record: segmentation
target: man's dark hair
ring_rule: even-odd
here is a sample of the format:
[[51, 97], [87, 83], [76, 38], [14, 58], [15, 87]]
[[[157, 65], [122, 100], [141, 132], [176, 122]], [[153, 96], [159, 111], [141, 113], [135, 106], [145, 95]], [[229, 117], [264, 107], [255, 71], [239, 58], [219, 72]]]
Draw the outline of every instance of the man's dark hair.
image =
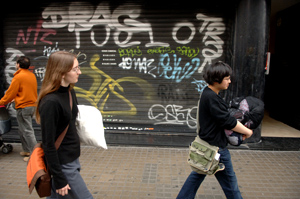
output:
[[209, 85], [213, 85], [214, 82], [216, 82], [220, 84], [223, 81], [224, 77], [230, 76], [232, 74], [232, 70], [230, 66], [227, 64], [221, 61], [219, 61], [214, 64], [206, 67], [204, 73], [204, 79]]
[[19, 64], [20, 68], [27, 69], [29, 68], [30, 64], [30, 59], [29, 58], [24, 56], [20, 56], [17, 61], [17, 64]]

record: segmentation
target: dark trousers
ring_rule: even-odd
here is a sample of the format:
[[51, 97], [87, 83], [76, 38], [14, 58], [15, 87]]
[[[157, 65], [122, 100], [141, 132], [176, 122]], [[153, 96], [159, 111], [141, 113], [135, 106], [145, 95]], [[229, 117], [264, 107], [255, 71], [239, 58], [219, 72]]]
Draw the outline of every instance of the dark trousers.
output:
[[18, 128], [21, 141], [23, 150], [25, 152], [29, 152], [31, 153], [34, 147], [37, 143], [33, 127], [32, 126], [32, 119], [35, 111], [35, 107], [27, 107], [23, 108], [17, 109], [17, 116], [16, 116], [18, 124]]
[[80, 174], [80, 170], [81, 166], [80, 167], [79, 159], [76, 159], [76, 160], [70, 163], [64, 164], [60, 166], [62, 166], [62, 170], [68, 181], [68, 183], [71, 189], [66, 196], [62, 196], [56, 193], [56, 189], [54, 185], [54, 182], [52, 182], [52, 186], [51, 195], [50, 197], [47, 197], [47, 199], [93, 199], [93, 197], [87, 187], [83, 179]]
[[[220, 162], [224, 164], [225, 166], [225, 170], [217, 172], [215, 175], [225, 194], [228, 199], [242, 199], [242, 198], [238, 185], [237, 179], [232, 165], [230, 152], [226, 149], [222, 149], [218, 151], [221, 155], [220, 158]], [[177, 197], [177, 199], [194, 199], [198, 189], [203, 181], [205, 179], [206, 175], [202, 175], [192, 171], [191, 173], [186, 180], [182, 188]]]

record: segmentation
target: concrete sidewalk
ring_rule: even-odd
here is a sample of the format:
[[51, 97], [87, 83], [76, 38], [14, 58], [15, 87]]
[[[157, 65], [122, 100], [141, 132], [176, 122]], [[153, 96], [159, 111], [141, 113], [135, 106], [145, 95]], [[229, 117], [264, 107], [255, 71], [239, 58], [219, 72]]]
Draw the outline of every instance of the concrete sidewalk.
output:
[[[189, 148], [134, 147], [116, 146], [111, 146], [106, 150], [91, 147], [83, 146], [81, 152], [82, 175], [95, 199], [162, 199], [175, 199], [184, 182], [191, 171], [189, 166], [186, 161]], [[300, 199], [300, 151], [267, 151], [245, 150], [231, 150], [233, 165], [238, 179], [241, 192], [244, 199], [264, 198], [275, 199], [273, 198], [284, 199]], [[19, 154], [21, 150], [21, 145], [15, 143], [13, 152], [9, 154], [0, 154], [0, 199], [32, 199], [39, 198], [35, 192], [29, 195], [26, 180], [26, 164], [23, 159]], [[221, 187], [213, 176], [208, 176], [203, 183], [199, 190], [196, 198], [225, 198]]]

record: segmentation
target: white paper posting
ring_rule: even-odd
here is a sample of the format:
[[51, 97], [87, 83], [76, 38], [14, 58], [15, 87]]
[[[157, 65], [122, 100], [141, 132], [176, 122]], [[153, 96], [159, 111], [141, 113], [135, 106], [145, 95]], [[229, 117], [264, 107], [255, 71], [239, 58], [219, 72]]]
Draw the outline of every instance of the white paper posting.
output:
[[216, 153], [215, 158], [217, 160], [219, 160], [220, 156], [220, 154], [218, 153]]

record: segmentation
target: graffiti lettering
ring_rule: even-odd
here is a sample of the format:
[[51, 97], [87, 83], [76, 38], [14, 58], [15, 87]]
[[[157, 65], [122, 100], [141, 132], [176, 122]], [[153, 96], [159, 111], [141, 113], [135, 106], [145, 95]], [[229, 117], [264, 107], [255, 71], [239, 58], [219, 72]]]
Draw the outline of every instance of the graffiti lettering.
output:
[[[153, 29], [150, 23], [142, 22], [138, 20], [142, 11], [140, 5], [125, 4], [121, 5], [111, 12], [108, 2], [101, 2], [94, 11], [92, 4], [85, 2], [73, 2], [68, 6], [63, 6], [57, 3], [52, 4], [43, 11], [42, 16], [44, 20], [42, 23], [42, 28], [62, 28], [67, 26], [69, 32], [75, 32], [76, 38], [76, 48], [80, 48], [80, 32], [87, 31], [91, 31], [90, 36], [92, 42], [95, 46], [100, 47], [104, 46], [108, 42], [112, 30], [114, 31], [113, 35], [114, 43], [121, 47], [128, 47], [141, 44], [141, 41], [132, 41], [134, 34], [146, 32], [148, 33], [150, 42], [145, 44], [146, 47], [153, 47], [157, 46], [162, 47], [170, 47], [169, 43], [154, 41]], [[212, 18], [199, 13], [195, 17], [203, 22], [198, 32], [202, 33], [206, 30], [203, 40], [206, 46], [211, 46], [217, 49], [204, 48], [202, 52], [205, 58], [205, 60], [199, 69], [199, 73], [207, 63], [211, 63], [211, 59], [216, 59], [222, 55], [223, 51], [222, 45], [224, 44], [223, 40], [218, 36], [225, 32], [225, 26], [221, 18]], [[191, 42], [195, 36], [197, 30], [192, 22], [180, 22], [174, 25], [172, 32], [172, 37], [174, 41], [180, 44], [187, 44]], [[100, 42], [96, 41], [96, 28], [103, 25], [106, 33], [105, 39]], [[191, 32], [187, 39], [178, 39], [177, 34], [183, 27], [187, 27]], [[27, 42], [28, 37], [25, 38], [24, 33], [20, 31], [20, 36], [17, 38], [23, 38], [23, 40]], [[50, 34], [54, 34], [54, 32], [48, 32], [44, 35], [45, 37]], [[157, 50], [153, 52], [151, 50], [147, 53], [155, 53]], [[169, 53], [164, 51], [158, 53]], [[208, 40], [209, 37], [213, 40]]]
[[21, 29], [19, 30], [16, 41], [16, 45], [19, 45], [21, 39], [22, 39], [24, 44], [27, 44], [31, 35], [31, 32], [35, 32], [34, 36], [34, 40], [33, 45], [36, 45], [37, 40], [40, 32], [44, 33], [43, 34], [40, 39], [41, 42], [47, 43], [51, 45], [52, 45], [52, 42], [47, 40], [45, 40], [47, 36], [52, 35], [56, 35], [56, 31], [52, 29], [42, 29], [42, 26], [43, 20], [38, 20], [36, 26], [37, 27], [31, 27], [31, 26], [27, 28], [27, 30], [26, 37], [24, 31]]
[[181, 54], [182, 55], [186, 56], [190, 58], [196, 57], [199, 53], [200, 49], [198, 48], [192, 48], [184, 46], [182, 47], [178, 47], [176, 48], [177, 52]]
[[139, 71], [140, 73], [145, 72], [143, 73], [148, 74], [154, 77], [155, 79], [156, 75], [151, 72], [155, 69], [156, 69], [156, 66], [154, 66], [150, 65], [154, 62], [154, 59], [148, 59], [144, 57], [143, 59], [139, 58], [135, 58], [125, 57], [127, 58], [122, 58], [122, 62], [118, 66], [124, 69], [128, 69], [127, 70], [131, 69], [133, 65], [135, 70], [139, 69]]
[[175, 84], [175, 88], [173, 85], [174, 84], [164, 85], [166, 84], [161, 84], [158, 86], [157, 93], [159, 97], [160, 97], [162, 101], [166, 101], [173, 100], [175, 101], [182, 100], [186, 101], [190, 99], [194, 99], [191, 94], [190, 96], [189, 93], [184, 89], [178, 88]]
[[[196, 99], [206, 84], [196, 72], [202, 73], [203, 67], [223, 57], [224, 37], [230, 34], [225, 33], [225, 21], [220, 17], [212, 17], [201, 13], [200, 8], [191, 9], [190, 14], [176, 13], [177, 6], [171, 9], [176, 9], [172, 16], [172, 20], [168, 22], [167, 12], [153, 12], [152, 4], [146, 7], [135, 2], [110, 2], [106, 0], [100, 2], [74, 1], [49, 3], [46, 7], [37, 10], [28, 17], [24, 11], [16, 16], [7, 16], [7, 21], [4, 25], [3, 39], [7, 41], [4, 56], [8, 65], [5, 68], [6, 81], [10, 84], [15, 72], [15, 62], [19, 56], [25, 55], [33, 59], [34, 71], [40, 86], [45, 74], [47, 61], [51, 53], [59, 50], [72, 52], [77, 56], [82, 74], [74, 88], [80, 103], [89, 104], [98, 108], [104, 116], [109, 115], [113, 117], [110, 122], [130, 123], [136, 120], [139, 124], [144, 124], [146, 118], [151, 124], [176, 124], [196, 128]], [[19, 21], [20, 28], [12, 29], [15, 20]]]
[[192, 62], [188, 62], [182, 67], [180, 66], [181, 62], [181, 58], [180, 56], [177, 60], [177, 55], [173, 53], [173, 66], [171, 66], [169, 54], [166, 54], [168, 53], [160, 55], [160, 57], [159, 62], [157, 67], [150, 64], [154, 63], [154, 59], [148, 59], [144, 57], [143, 59], [139, 58], [129, 58], [131, 57], [122, 58], [122, 62], [119, 64], [119, 68], [120, 67], [127, 70], [132, 69], [133, 64], [135, 70], [139, 69], [140, 74], [141, 73], [143, 72], [152, 76], [156, 78], [158, 74], [161, 78], [163, 76], [164, 78], [169, 79], [175, 80], [176, 84], [180, 82], [184, 79], [189, 79], [197, 70], [200, 65], [200, 59], [198, 58], [194, 58], [190, 61]]
[[171, 48], [169, 47], [158, 47], [154, 48], [151, 48], [147, 50], [147, 53], [150, 54], [160, 54], [171, 53], [175, 53], [175, 50], [171, 50]]
[[35, 68], [35, 73], [38, 78], [39, 76], [41, 83], [44, 79], [46, 70], [46, 67], [41, 67], [36, 69]]
[[6, 51], [7, 54], [12, 54], [6, 61], [8, 64], [5, 69], [5, 74], [7, 83], [10, 85], [13, 77], [13, 75], [16, 71], [16, 62], [18, 57], [23, 56], [25, 55], [20, 51], [16, 49], [12, 48], [7, 48]]
[[201, 94], [202, 93], [204, 89], [207, 85], [207, 83], [203, 80], [198, 80], [194, 79], [194, 81], [190, 83], [196, 84], [197, 88], [194, 88]]
[[[172, 34], [172, 36], [174, 40], [175, 41], [180, 44], [185, 44], [190, 43], [192, 39], [193, 39], [196, 32], [196, 30], [193, 24], [189, 22], [183, 22], [181, 23], [177, 23], [173, 29]], [[191, 31], [191, 33], [188, 39], [183, 40], [179, 40], [177, 37], [177, 32], [178, 32], [180, 28], [182, 28], [183, 27], [188, 27]]]
[[[115, 43], [121, 47], [128, 47], [134, 45], [139, 45], [141, 41], [131, 41], [133, 33], [148, 32], [150, 43], [146, 43], [146, 47], [159, 46], [169, 46], [169, 44], [161, 42], [155, 42], [152, 28], [150, 23], [143, 23], [135, 19], [139, 18], [141, 11], [141, 6], [139, 5], [125, 4], [118, 7], [110, 14], [108, 2], [103, 2], [98, 5], [95, 11], [93, 11], [93, 6], [88, 3], [78, 2], [72, 2], [69, 7], [62, 6], [57, 4], [53, 4], [45, 9], [42, 14], [42, 16], [46, 21], [41, 25], [45, 28], [62, 28], [68, 25], [68, 32], [75, 32], [76, 38], [76, 48], [80, 48], [80, 31], [91, 31], [91, 40], [96, 46], [100, 47], [106, 44], [110, 36], [110, 29], [116, 29], [113, 36]], [[94, 29], [93, 31], [92, 28], [99, 25], [105, 27], [106, 33], [106, 39], [100, 44], [96, 42]], [[120, 42], [120, 36], [122, 32], [127, 32], [127, 38]], [[120, 17], [128, 16], [123, 21], [123, 23], [120, 23]]]
[[59, 51], [58, 44], [58, 42], [56, 42], [56, 45], [53, 49], [51, 46], [49, 47], [44, 46], [43, 55], [43, 56], [47, 56], [48, 57], [54, 52]]
[[120, 57], [127, 56], [132, 56], [130, 57], [136, 56], [140, 56], [142, 55], [142, 51], [138, 48], [140, 47], [138, 46], [135, 48], [119, 48], [118, 50]]
[[77, 54], [73, 51], [75, 50], [73, 49], [68, 52], [70, 52], [76, 55], [77, 59], [79, 63], [79, 65], [81, 65], [87, 62], [86, 59], [87, 59], [87, 55], [85, 53], [79, 52]]
[[222, 18], [213, 18], [199, 13], [199, 14], [196, 15], [196, 19], [204, 21], [200, 29], [199, 30], [200, 33], [203, 33], [205, 29], [206, 30], [205, 35], [202, 40], [206, 46], [214, 47], [216, 49], [207, 48], [203, 48], [202, 53], [205, 58], [205, 59], [198, 71], [200, 74], [203, 70], [205, 65], [207, 64], [211, 64], [213, 59], [215, 59], [221, 57], [223, 53], [223, 47], [224, 41], [217, 35], [220, 35], [224, 33], [226, 28]]
[[[51, 54], [57, 51], [60, 51], [60, 48], [58, 46], [58, 42], [56, 42], [55, 47], [49, 46], [44, 46], [43, 55], [44, 56], [39, 56], [33, 59], [36, 60], [47, 60]], [[73, 54], [76, 55], [78, 61], [80, 66], [86, 62], [87, 56], [85, 53], [79, 52], [76, 54], [74, 49], [72, 49], [68, 51]], [[43, 81], [46, 69], [45, 67], [41, 67], [34, 70], [34, 71], [37, 77], [39, 77], [41, 81]], [[65, 49], [62, 51], [66, 51]]]
[[[145, 45], [147, 47], [159, 46], [163, 46], [168, 47], [169, 45], [168, 43], [158, 42], [154, 42], [153, 31], [150, 23], [143, 23], [137, 20], [134, 19], [136, 19], [140, 16], [141, 10], [141, 5], [136, 5], [126, 4], [120, 6], [114, 10], [112, 15], [111, 16], [111, 20], [112, 24], [117, 30], [114, 34], [114, 39], [115, 43], [121, 47], [126, 47], [134, 45], [140, 45], [141, 41], [136, 41], [128, 42], [131, 40], [134, 33], [147, 32], [148, 32], [149, 36], [150, 42]], [[127, 34], [127, 38], [122, 42], [119, 41], [119, 37], [122, 32], [126, 32]], [[119, 18], [123, 16], [127, 16], [130, 18], [125, 18], [123, 23], [119, 22]]]
[[179, 105], [172, 105], [170, 104], [166, 106], [164, 106], [160, 104], [155, 104], [150, 107], [150, 108], [148, 112], [148, 119], [153, 120], [157, 121], [153, 124], [157, 125], [160, 124], [169, 124], [184, 125], [186, 124], [189, 128], [194, 129], [197, 127], [196, 115], [197, 111], [197, 106], [191, 107], [193, 108], [188, 108], [184, 109], [183, 106]]
[[194, 58], [190, 61], [192, 62], [188, 62], [182, 67], [180, 66], [181, 62], [181, 58], [180, 56], [177, 60], [177, 55], [173, 53], [173, 66], [171, 66], [169, 54], [162, 54], [161, 56], [160, 54], [160, 59], [158, 65], [158, 74], [159, 74], [165, 78], [175, 80], [176, 84], [180, 82], [184, 79], [188, 79], [189, 78], [193, 75], [200, 65], [200, 59], [198, 58]]

